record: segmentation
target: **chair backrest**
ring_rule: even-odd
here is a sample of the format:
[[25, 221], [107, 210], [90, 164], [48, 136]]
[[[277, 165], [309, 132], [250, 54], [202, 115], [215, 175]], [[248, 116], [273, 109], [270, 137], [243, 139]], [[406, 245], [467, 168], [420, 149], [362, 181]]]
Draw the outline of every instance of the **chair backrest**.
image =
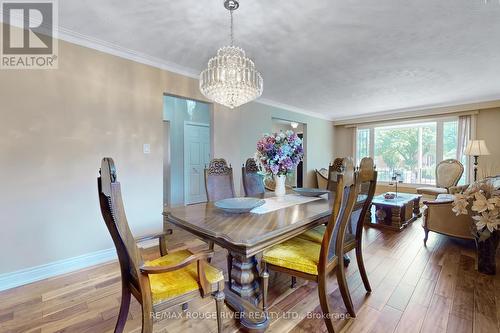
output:
[[320, 168], [322, 169], [315, 169], [316, 176], [317, 180], [318, 188], [321, 189], [326, 189], [328, 185], [328, 170], [324, 168]]
[[242, 177], [243, 185], [245, 196], [250, 197], [256, 197], [263, 198], [265, 193], [264, 180], [264, 176], [259, 173], [259, 168], [254, 158], [248, 158], [242, 168]]
[[335, 256], [340, 258], [343, 254], [343, 249], [347, 226], [350, 220], [351, 214], [359, 192], [360, 184], [360, 179], [358, 172], [354, 172], [354, 164], [351, 157], [343, 159], [342, 163], [343, 173], [338, 173], [336, 181], [338, 189], [342, 189], [334, 196], [339, 199], [340, 208], [337, 214], [332, 213], [324, 234], [323, 238], [318, 266], [318, 270], [320, 274], [326, 272], [326, 268]]
[[233, 171], [231, 167], [227, 165], [226, 159], [221, 158], [217, 158], [211, 160], [208, 167], [204, 170], [205, 180], [205, 184], [207, 196], [207, 200], [210, 202], [228, 198], [232, 198], [235, 197], [235, 193], [233, 179]]
[[348, 226], [347, 232], [354, 234], [356, 240], [360, 240], [363, 230], [363, 225], [366, 214], [371, 207], [371, 204], [376, 190], [377, 174], [373, 159], [369, 157], [366, 157], [361, 160], [358, 170], [360, 185], [360, 190], [351, 215], [351, 222]]
[[138, 291], [141, 291], [139, 279], [140, 274], [139, 268], [143, 263], [140, 253], [129, 227], [125, 213], [121, 192], [121, 187], [117, 179], [116, 169], [112, 158], [103, 158], [100, 170], [100, 177], [98, 177], [98, 190], [101, 212], [105, 223], [109, 231], [116, 248], [121, 270], [123, 281], [128, 281], [133, 284]]
[[[354, 174], [354, 166], [352, 163], [352, 159], [348, 158], [336, 158], [333, 163], [329, 165], [328, 175], [327, 190], [332, 191], [331, 195], [333, 196], [333, 210], [334, 218], [336, 218], [336, 214], [339, 212], [342, 200], [342, 195], [338, 196], [337, 193], [343, 191], [343, 184], [338, 182], [338, 175], [340, 175], [347, 171]], [[348, 168], [348, 170], [345, 169]]]
[[453, 186], [456, 186], [462, 175], [464, 171], [464, 168], [461, 162], [455, 159], [447, 159], [438, 163], [436, 167], [436, 186], [447, 189]]

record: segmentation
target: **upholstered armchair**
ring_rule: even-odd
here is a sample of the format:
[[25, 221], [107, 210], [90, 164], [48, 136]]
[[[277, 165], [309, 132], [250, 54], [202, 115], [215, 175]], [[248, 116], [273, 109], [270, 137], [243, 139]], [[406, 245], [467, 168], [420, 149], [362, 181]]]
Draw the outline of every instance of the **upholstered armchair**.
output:
[[473, 236], [471, 232], [471, 226], [472, 224], [471, 217], [467, 215], [456, 215], [452, 210], [452, 204], [455, 197], [451, 194], [439, 194], [436, 200], [426, 201], [423, 202], [426, 207], [424, 209], [424, 214], [423, 227], [425, 232], [424, 243], [425, 245], [428, 238], [429, 231], [431, 231], [450, 236], [465, 239], [473, 239]]
[[317, 180], [318, 188], [321, 189], [326, 189], [328, 184], [328, 170], [324, 168], [320, 168], [322, 169], [315, 169], [315, 172]]
[[436, 167], [436, 187], [423, 187], [417, 188], [417, 194], [430, 195], [436, 197], [440, 194], [445, 194], [450, 193], [450, 187], [456, 186], [463, 173], [464, 168], [460, 161], [453, 159], [447, 159], [438, 163]]

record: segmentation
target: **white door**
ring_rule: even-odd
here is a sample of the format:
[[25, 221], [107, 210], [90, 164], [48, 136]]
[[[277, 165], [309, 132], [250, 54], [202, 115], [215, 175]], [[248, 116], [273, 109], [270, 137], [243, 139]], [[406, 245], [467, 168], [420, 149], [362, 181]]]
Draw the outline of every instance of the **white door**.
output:
[[186, 123], [184, 127], [184, 195], [186, 204], [192, 204], [207, 201], [204, 179], [204, 169], [210, 160], [210, 129], [208, 125], [204, 124], [194, 124]]

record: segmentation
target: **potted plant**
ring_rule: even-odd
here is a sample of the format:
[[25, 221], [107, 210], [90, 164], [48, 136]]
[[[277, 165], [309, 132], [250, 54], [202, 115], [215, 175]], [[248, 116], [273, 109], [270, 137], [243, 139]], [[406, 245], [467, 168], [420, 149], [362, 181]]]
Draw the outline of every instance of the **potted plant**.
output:
[[286, 176], [295, 169], [303, 157], [303, 151], [302, 140], [293, 131], [289, 130], [285, 132], [270, 134], [264, 134], [262, 138], [257, 142], [257, 150], [255, 158], [260, 165], [262, 170], [268, 175], [274, 176], [275, 184], [275, 192], [276, 196], [285, 196], [285, 184]]
[[494, 186], [492, 181], [487, 179], [483, 181], [472, 184], [462, 193], [455, 194], [452, 210], [457, 214], [469, 214], [472, 218], [472, 226], [471, 230], [476, 242], [478, 257], [478, 270], [482, 273], [493, 275], [496, 273], [495, 255], [500, 239], [499, 231], [500, 225], [500, 190]]

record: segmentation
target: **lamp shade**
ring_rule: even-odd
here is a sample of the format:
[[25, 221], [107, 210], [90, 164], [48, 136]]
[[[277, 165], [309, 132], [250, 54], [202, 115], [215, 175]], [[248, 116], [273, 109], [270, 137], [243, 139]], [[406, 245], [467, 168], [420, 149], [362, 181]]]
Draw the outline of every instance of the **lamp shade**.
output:
[[465, 155], [477, 156], [486, 155], [490, 155], [490, 154], [487, 148], [484, 140], [470, 140], [464, 152]]

